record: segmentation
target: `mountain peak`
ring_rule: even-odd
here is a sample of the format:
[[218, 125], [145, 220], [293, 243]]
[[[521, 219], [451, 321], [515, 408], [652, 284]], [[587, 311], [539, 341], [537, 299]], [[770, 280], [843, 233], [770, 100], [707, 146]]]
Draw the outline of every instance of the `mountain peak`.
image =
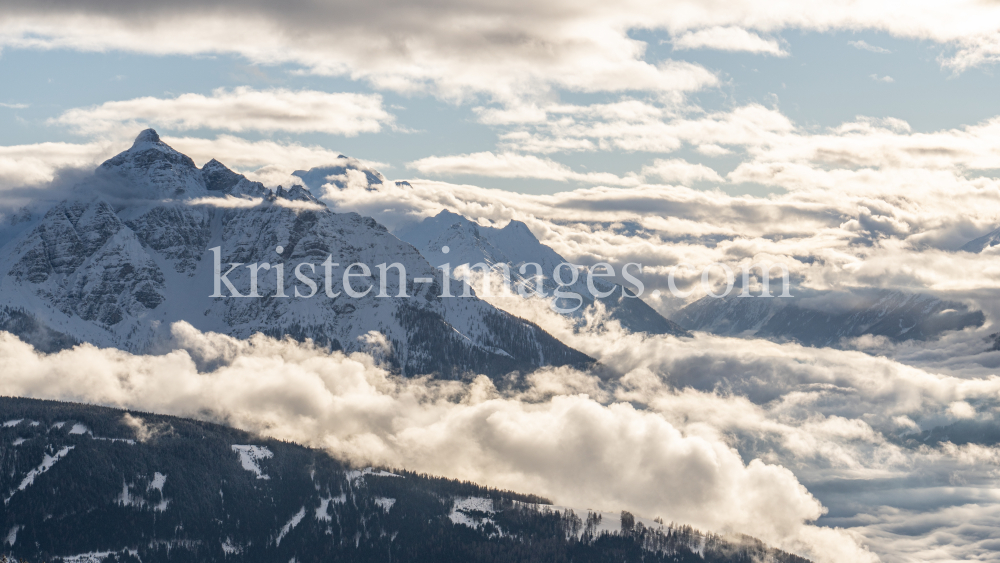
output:
[[151, 128], [148, 128], [139, 133], [134, 142], [134, 145], [138, 144], [147, 143], [159, 143], [161, 142], [160, 138], [155, 130]]
[[[176, 156], [182, 159], [191, 160], [185, 155], [183, 155], [162, 141], [157, 132], [153, 128], [148, 128], [139, 133], [130, 149], [125, 153], [137, 154], [146, 152], [152, 150], [157, 152]], [[193, 161], [189, 164], [194, 167]]]

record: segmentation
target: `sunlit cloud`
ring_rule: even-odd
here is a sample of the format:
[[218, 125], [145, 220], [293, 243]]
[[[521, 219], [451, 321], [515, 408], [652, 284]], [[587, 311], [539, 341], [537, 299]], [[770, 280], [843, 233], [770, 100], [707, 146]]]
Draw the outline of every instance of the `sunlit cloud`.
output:
[[210, 129], [234, 132], [255, 131], [276, 131], [296, 133], [319, 132], [351, 137], [362, 133], [377, 133], [384, 127], [393, 125], [394, 117], [384, 109], [381, 96], [376, 94], [330, 93], [310, 91], [269, 90], [261, 91], [239, 86], [233, 90], [217, 89], [211, 95], [187, 94], [167, 99], [148, 97], [124, 101], [106, 102], [96, 107], [71, 109], [50, 120], [52, 124], [67, 125], [80, 134], [104, 134], [125, 129], [130, 132], [149, 126], [172, 130]]

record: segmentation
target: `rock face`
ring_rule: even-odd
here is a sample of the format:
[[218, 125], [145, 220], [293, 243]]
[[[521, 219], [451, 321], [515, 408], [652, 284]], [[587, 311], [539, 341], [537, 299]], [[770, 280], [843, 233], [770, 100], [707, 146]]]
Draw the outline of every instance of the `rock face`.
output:
[[986, 320], [982, 311], [972, 311], [964, 304], [945, 301], [932, 296], [908, 293], [896, 290], [870, 289], [845, 293], [824, 293], [792, 298], [739, 297], [736, 291], [724, 298], [705, 297], [681, 309], [673, 318], [687, 329], [704, 331], [726, 336], [741, 336], [763, 338], [779, 341], [795, 341], [812, 346], [838, 346], [842, 339], [866, 335], [883, 336], [897, 342], [911, 339], [924, 340], [936, 337], [945, 331], [982, 326]]
[[767, 561], [777, 563], [808, 563], [746, 536], [725, 538], [634, 516], [634, 527], [618, 526], [616, 515], [551, 507], [544, 498], [397, 470], [353, 469], [324, 452], [200, 421], [84, 405], [0, 397], [0, 561], [7, 555], [28, 563], [144, 563], [241, 561], [246, 563], [301, 562], [405, 562], [536, 563], [563, 561], [642, 563], [682, 563]]
[[[354, 213], [335, 214], [300, 186], [272, 191], [233, 172], [214, 159], [199, 170], [191, 159], [164, 144], [152, 129], [141, 133], [131, 148], [100, 165], [93, 179], [77, 187], [75, 197], [58, 204], [0, 251], [0, 305], [28, 312], [49, 329], [73, 339], [140, 352], [153, 350], [169, 324], [182, 319], [199, 328], [246, 338], [255, 332], [311, 339], [336, 349], [373, 351], [405, 375], [436, 373], [447, 378], [477, 372], [496, 376], [546, 365], [586, 364], [591, 359], [559, 342], [536, 326], [505, 313], [476, 298], [442, 298], [442, 276], [412, 246], [399, 240], [374, 220]], [[352, 279], [354, 289], [373, 288], [362, 297], [349, 297], [343, 287], [343, 270], [353, 263], [367, 264], [372, 277]], [[254, 276], [249, 265], [257, 265], [257, 297], [234, 297], [225, 284], [215, 298], [215, 248], [223, 274], [238, 262], [227, 278], [240, 295], [250, 295]], [[405, 267], [405, 297], [401, 297], [398, 269], [386, 267], [385, 281], [378, 265], [397, 263]], [[325, 292], [325, 259], [340, 266], [331, 266], [331, 297]], [[296, 273], [316, 284], [315, 296], [308, 285]]]
[[[396, 235], [415, 246], [435, 267], [448, 263], [453, 271], [459, 265], [483, 263], [491, 267], [506, 264], [511, 273], [512, 285], [526, 280], [519, 272], [522, 265], [529, 263], [539, 263], [546, 278], [541, 285], [546, 294], [551, 296], [558, 285], [553, 278], [556, 266], [567, 261], [552, 249], [540, 243], [524, 222], [513, 220], [502, 228], [484, 227], [460, 215], [444, 210], [436, 216], [425, 219], [420, 223], [399, 230]], [[642, 300], [618, 284], [595, 276], [593, 282], [599, 293], [611, 293], [604, 297], [595, 297], [588, 287], [584, 271], [576, 282], [565, 287], [564, 291], [576, 293], [584, 299], [581, 306], [570, 314], [579, 318], [587, 307], [599, 301], [604, 305], [610, 318], [618, 321], [629, 331], [656, 334], [690, 335], [685, 329], [660, 315]], [[567, 309], [577, 306], [576, 299], [560, 304]], [[561, 274], [564, 280], [569, 281], [569, 270], [565, 268]], [[527, 267], [526, 274], [529, 278], [534, 275], [534, 267]], [[445, 246], [450, 250], [446, 255], [442, 250]], [[631, 273], [636, 276], [637, 270], [632, 268]]]

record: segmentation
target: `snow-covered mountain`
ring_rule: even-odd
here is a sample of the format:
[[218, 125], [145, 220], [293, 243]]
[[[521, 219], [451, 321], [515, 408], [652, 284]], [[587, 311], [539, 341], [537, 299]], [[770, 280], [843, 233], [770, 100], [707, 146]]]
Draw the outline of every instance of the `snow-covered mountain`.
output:
[[147, 563], [229, 561], [252, 563], [388, 562], [539, 563], [555, 561], [615, 561], [625, 563], [737, 563], [741, 562], [808, 563], [805, 559], [774, 549], [748, 536], [720, 536], [625, 513], [604, 513], [555, 507], [540, 497], [398, 470], [351, 468], [325, 452], [200, 421], [78, 404], [0, 397], [0, 561], [8, 555], [26, 563]]
[[[455, 269], [462, 265], [482, 263], [492, 267], [503, 264], [509, 266], [513, 287], [535, 274], [534, 267], [527, 268], [523, 277], [520, 273], [521, 266], [528, 263], [538, 263], [545, 278], [542, 285], [546, 295], [552, 295], [558, 285], [552, 277], [558, 265], [567, 262], [562, 256], [540, 242], [523, 222], [512, 220], [502, 228], [482, 226], [460, 215], [444, 210], [437, 215], [397, 230], [397, 236], [415, 246], [436, 268], [449, 263], [454, 276], [460, 274]], [[630, 331], [657, 334], [688, 335], [687, 331], [660, 315], [640, 298], [618, 284], [595, 276], [593, 280], [595, 288], [601, 293], [611, 293], [604, 297], [596, 298], [588, 287], [585, 271], [575, 283], [565, 287], [563, 291], [575, 293], [583, 298], [582, 305], [570, 314], [578, 317], [597, 299], [605, 306], [610, 317]], [[578, 303], [574, 298], [563, 305], [567, 309], [575, 307]], [[565, 267], [561, 274], [567, 281], [570, 274]], [[446, 246], [449, 253], [442, 252]], [[634, 268], [631, 273], [638, 274]]]
[[319, 193], [322, 187], [327, 184], [331, 184], [341, 189], [349, 187], [362, 187], [368, 190], [376, 190], [386, 182], [385, 178], [380, 172], [360, 161], [340, 154], [336, 163], [328, 166], [315, 167], [309, 170], [296, 170], [292, 175], [301, 179], [303, 184], [308, 188]]
[[[152, 129], [140, 134], [131, 148], [100, 165], [92, 179], [77, 186], [74, 196], [56, 205], [0, 250], [0, 307], [29, 313], [39, 325], [73, 339], [135, 351], [152, 350], [171, 322], [184, 320], [199, 328], [245, 338], [257, 332], [311, 339], [336, 349], [372, 351], [406, 374], [433, 373], [452, 378], [470, 372], [498, 375], [545, 365], [584, 364], [590, 359], [561, 343], [536, 326], [497, 309], [478, 298], [441, 298], [442, 276], [416, 249], [392, 235], [374, 220], [354, 213], [335, 214], [300, 186], [272, 191], [212, 160], [199, 170], [191, 159], [163, 143]], [[250, 294], [254, 276], [249, 264], [259, 264], [256, 285], [260, 298], [231, 296], [227, 286], [220, 284], [223, 297], [216, 297], [215, 256], [224, 274], [233, 262], [239, 264], [226, 278], [241, 295]], [[372, 277], [352, 280], [354, 289], [373, 288], [361, 298], [349, 297], [341, 282], [344, 269], [355, 262], [368, 265]], [[399, 271], [388, 267], [383, 284], [378, 264], [403, 264], [406, 297], [400, 297]], [[327, 297], [323, 262], [331, 257], [331, 294]], [[312, 291], [296, 274], [301, 273], [319, 287], [312, 298], [303, 298]]]
[[813, 346], [838, 346], [842, 339], [865, 335], [884, 336], [894, 341], [931, 339], [947, 331], [982, 326], [986, 320], [982, 311], [970, 311], [966, 304], [941, 300], [932, 296], [885, 289], [870, 289], [836, 293], [830, 292], [803, 293], [793, 298], [739, 297], [737, 291], [724, 298], [705, 297], [686, 306], [672, 317], [686, 329], [710, 332], [721, 335], [765, 338], [778, 341], [794, 341]]
[[983, 236], [973, 240], [967, 243], [959, 249], [963, 251], [975, 253], [979, 253], [987, 248], [999, 245], [1000, 243], [1000, 228], [999, 228]]

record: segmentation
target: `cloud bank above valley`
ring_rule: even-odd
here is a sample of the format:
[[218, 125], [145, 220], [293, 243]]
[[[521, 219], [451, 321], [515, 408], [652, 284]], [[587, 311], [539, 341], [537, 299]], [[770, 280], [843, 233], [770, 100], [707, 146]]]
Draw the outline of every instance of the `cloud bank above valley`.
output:
[[[88, 402], [209, 419], [326, 449], [357, 464], [378, 463], [544, 494], [565, 505], [615, 510], [624, 508], [717, 531], [746, 533], [821, 561], [876, 560], [861, 545], [867, 545], [884, 561], [989, 558], [989, 544], [951, 518], [960, 512], [977, 521], [989, 521], [996, 510], [991, 488], [1000, 454], [992, 444], [907, 441], [904, 437], [942, 426], [994, 422], [1000, 378], [948, 376], [858, 352], [823, 350], [702, 335], [692, 339], [630, 335], [606, 323], [599, 329], [574, 332], [562, 318], [535, 307], [535, 320], [559, 337], [600, 360], [617, 378], [563, 368], [526, 374], [521, 390], [500, 392], [484, 377], [458, 382], [393, 378], [368, 355], [332, 353], [303, 344], [257, 336], [247, 341], [197, 331], [182, 322], [173, 326], [173, 350], [157, 356], [139, 356], [85, 345], [46, 357], [8, 334], [0, 338], [0, 355], [10, 369], [0, 384], [2, 394]], [[906, 532], [907, 516], [917, 514], [932, 536]]]

